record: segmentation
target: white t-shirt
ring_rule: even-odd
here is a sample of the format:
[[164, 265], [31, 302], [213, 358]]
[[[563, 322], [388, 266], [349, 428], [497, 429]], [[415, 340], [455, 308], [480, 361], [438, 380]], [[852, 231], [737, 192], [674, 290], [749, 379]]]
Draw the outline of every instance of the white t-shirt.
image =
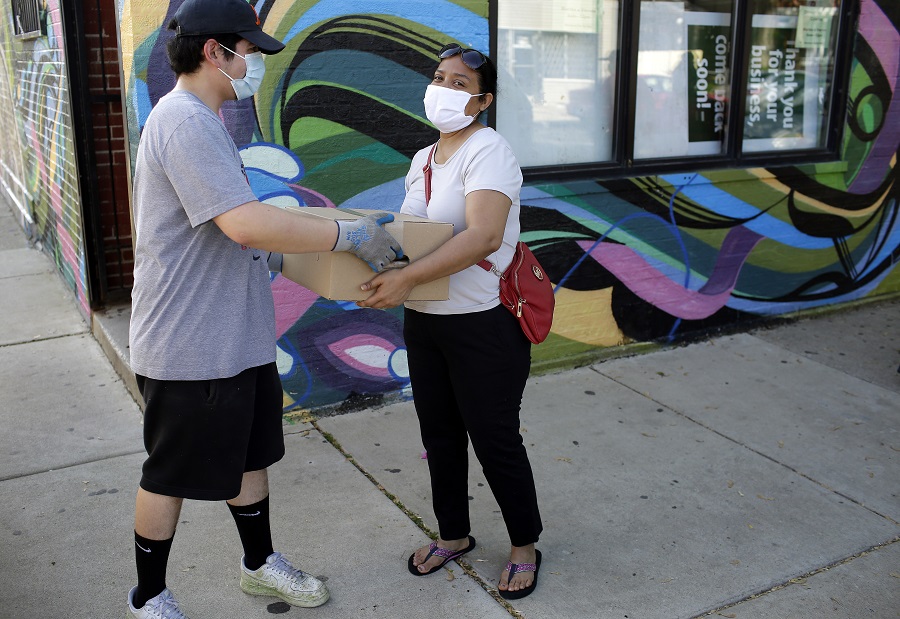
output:
[[[520, 193], [522, 182], [522, 174], [518, 163], [507, 141], [491, 128], [477, 130], [443, 165], [432, 162], [431, 198], [426, 210], [423, 167], [427, 160], [431, 145], [417, 152], [413, 159], [406, 180], [406, 195], [400, 212], [454, 224], [454, 236], [466, 229], [466, 195], [477, 190], [493, 190], [505, 194], [512, 202], [505, 228], [501, 248], [486, 258], [502, 272], [511, 262], [519, 236]], [[416, 311], [433, 314], [456, 314], [477, 312], [493, 308], [499, 304], [499, 277], [476, 264], [449, 276], [449, 299], [445, 301], [407, 301], [405, 306]]]

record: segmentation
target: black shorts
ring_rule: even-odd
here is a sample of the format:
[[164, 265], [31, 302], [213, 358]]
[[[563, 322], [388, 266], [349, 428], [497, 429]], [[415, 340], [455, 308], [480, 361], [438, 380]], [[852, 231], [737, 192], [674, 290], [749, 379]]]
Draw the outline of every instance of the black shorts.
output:
[[144, 423], [144, 441], [148, 456], [144, 464], [140, 486], [149, 492], [167, 496], [204, 500], [227, 500], [239, 496], [243, 473], [264, 469], [280, 460], [285, 452], [282, 424], [282, 387], [275, 363], [248, 369], [233, 377], [212, 380], [186, 381], [157, 380], [138, 375], [137, 383], [145, 402]]

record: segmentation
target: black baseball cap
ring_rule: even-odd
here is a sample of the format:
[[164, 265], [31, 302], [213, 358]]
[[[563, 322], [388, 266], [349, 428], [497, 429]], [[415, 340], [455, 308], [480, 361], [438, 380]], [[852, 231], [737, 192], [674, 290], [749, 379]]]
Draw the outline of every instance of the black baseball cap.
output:
[[236, 34], [254, 44], [265, 54], [276, 54], [284, 49], [284, 44], [262, 31], [260, 19], [253, 6], [245, 0], [186, 0], [174, 14], [176, 37], [221, 34]]

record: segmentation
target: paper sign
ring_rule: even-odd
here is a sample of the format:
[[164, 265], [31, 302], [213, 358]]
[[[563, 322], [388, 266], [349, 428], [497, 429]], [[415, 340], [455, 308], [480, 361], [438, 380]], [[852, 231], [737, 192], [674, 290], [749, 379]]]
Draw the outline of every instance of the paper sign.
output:
[[799, 11], [796, 38], [796, 47], [801, 48], [826, 48], [830, 45], [831, 37], [831, 29], [837, 9], [833, 7], [820, 7], [800, 6]]
[[[688, 68], [688, 134], [689, 142], [715, 142], [715, 148], [708, 154], [714, 154], [720, 150], [719, 144], [723, 142], [726, 119], [726, 103], [730, 80], [729, 76], [730, 28], [727, 21], [722, 25], [687, 25], [688, 45], [691, 62]], [[728, 19], [730, 15], [724, 14], [724, 20]]]
[[806, 87], [805, 81], [804, 60], [807, 51], [801, 51], [794, 38], [794, 30], [787, 21], [777, 27], [754, 27], [752, 31], [748, 81], [748, 94], [744, 133], [744, 138], [803, 137], [803, 94]]

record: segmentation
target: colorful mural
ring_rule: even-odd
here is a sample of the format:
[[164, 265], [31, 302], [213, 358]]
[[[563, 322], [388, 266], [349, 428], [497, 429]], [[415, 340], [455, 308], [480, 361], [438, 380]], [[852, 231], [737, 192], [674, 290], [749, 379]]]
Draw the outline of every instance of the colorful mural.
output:
[[[22, 161], [23, 177], [18, 179], [27, 193], [30, 215], [34, 221], [30, 234], [53, 258], [57, 268], [76, 296], [81, 310], [86, 316], [90, 313], [87, 295], [85, 252], [81, 223], [80, 202], [74, 145], [72, 141], [71, 120], [59, 0], [47, 0], [42, 18], [47, 21], [42, 26], [43, 35], [32, 39], [13, 39], [10, 20], [0, 20], [5, 61], [0, 71], [10, 72], [14, 109], [4, 112], [14, 114], [20, 137], [21, 153], [9, 153], [9, 157]], [[0, 75], [5, 82], [7, 75]]]
[[[526, 186], [522, 196], [522, 235], [539, 257], [556, 285], [557, 313], [550, 339], [532, 351], [536, 364], [583, 358], [609, 346], [681, 336], [692, 332], [900, 291], [900, 231], [896, 161], [900, 135], [899, 67], [900, 7], [892, 0], [863, 0], [852, 69], [842, 162], [775, 169], [746, 169]], [[260, 0], [254, 3], [267, 31], [287, 44], [284, 53], [268, 58], [266, 80], [256, 100], [228, 106], [221, 115], [242, 151], [253, 188], [261, 200], [280, 205], [337, 206], [398, 210], [403, 197], [403, 182], [412, 154], [435, 139], [420, 102], [438, 49], [452, 39], [483, 50], [490, 46], [487, 1], [413, 0], [300, 1]], [[278, 358], [287, 408], [371, 404], [387, 394], [407, 394], [408, 378], [399, 311], [373, 312], [320, 298], [278, 275], [271, 281], [277, 304]], [[174, 83], [164, 57], [165, 25], [181, 0], [142, 9], [143, 23], [127, 0], [123, 10], [123, 32], [130, 33], [134, 49], [125, 51], [133, 145], [150, 108]]]

